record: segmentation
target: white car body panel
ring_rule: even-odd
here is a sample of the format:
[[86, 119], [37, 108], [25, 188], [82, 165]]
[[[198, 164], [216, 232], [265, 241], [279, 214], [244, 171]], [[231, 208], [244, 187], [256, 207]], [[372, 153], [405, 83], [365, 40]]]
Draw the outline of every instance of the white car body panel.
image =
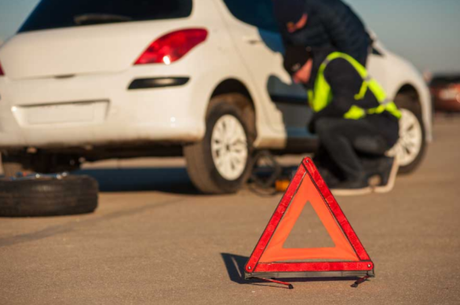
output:
[[[115, 145], [134, 142], [154, 142], [189, 143], [201, 140], [205, 132], [205, 117], [208, 104], [216, 87], [225, 80], [234, 79], [244, 84], [252, 97], [256, 113], [257, 139], [254, 146], [261, 148], [282, 149], [289, 138], [311, 138], [305, 127], [312, 112], [304, 105], [273, 103], [271, 96], [307, 98], [301, 86], [294, 85], [282, 66], [282, 55], [264, 44], [266, 38], [281, 42], [275, 33], [265, 33], [234, 18], [221, 1], [195, 0], [192, 15], [188, 18], [165, 21], [147, 21], [39, 31], [18, 34], [0, 48], [0, 61], [7, 76], [0, 78], [0, 149], [79, 147], [110, 144]], [[403, 85], [410, 84], [418, 91], [423, 108], [423, 116], [427, 131], [427, 138], [431, 141], [431, 110], [429, 93], [419, 74], [405, 61], [385, 51], [385, 56], [370, 58], [370, 71], [384, 86], [390, 96], [394, 96]], [[136, 66], [132, 65], [150, 43], [164, 34], [184, 28], [205, 28], [209, 31], [208, 39], [188, 53], [185, 57], [170, 65], [157, 64]], [[135, 78], [176, 77], [191, 77], [185, 86], [142, 90], [127, 90], [128, 86]]]

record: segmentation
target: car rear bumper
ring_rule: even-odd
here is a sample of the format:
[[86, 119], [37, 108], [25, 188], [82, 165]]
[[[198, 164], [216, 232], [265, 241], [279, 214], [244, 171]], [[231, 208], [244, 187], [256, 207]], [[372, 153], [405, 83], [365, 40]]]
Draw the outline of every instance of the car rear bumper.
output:
[[[34, 147], [38, 148], [79, 146], [112, 144], [137, 141], [142, 142], [192, 142], [200, 140], [204, 136], [205, 127], [202, 115], [205, 109], [197, 109], [193, 102], [192, 80], [178, 85], [143, 88], [128, 89], [139, 74], [138, 69], [135, 74], [131, 71], [115, 74], [78, 76], [59, 79], [43, 79], [10, 81], [6, 78], [0, 79], [0, 148]], [[150, 74], [146, 77], [154, 77]]]

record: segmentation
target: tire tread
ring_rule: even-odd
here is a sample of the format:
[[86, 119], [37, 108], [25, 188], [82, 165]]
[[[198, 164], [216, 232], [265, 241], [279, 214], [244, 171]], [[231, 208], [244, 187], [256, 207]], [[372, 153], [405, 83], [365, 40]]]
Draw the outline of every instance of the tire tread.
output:
[[70, 176], [61, 180], [53, 179], [17, 180], [0, 179], [0, 216], [7, 217], [29, 217], [52, 216], [73, 215], [91, 213], [98, 207], [98, 190], [97, 181], [87, 176]]

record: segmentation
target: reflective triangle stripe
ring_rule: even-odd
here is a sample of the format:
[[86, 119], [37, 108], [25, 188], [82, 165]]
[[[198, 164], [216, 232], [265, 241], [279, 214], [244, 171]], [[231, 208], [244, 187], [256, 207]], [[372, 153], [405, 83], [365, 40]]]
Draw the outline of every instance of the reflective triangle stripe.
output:
[[[262, 234], [245, 267], [245, 279], [257, 277], [268, 278], [277, 278], [282, 272], [282, 277], [300, 278], [305, 277], [320, 277], [362, 275], [374, 276], [374, 264], [370, 258], [337, 202], [325, 183], [311, 159], [306, 158], [302, 163]], [[315, 248], [286, 248], [285, 242], [290, 234], [303, 209], [310, 202], [334, 243], [335, 247]], [[305, 232], [306, 239], [309, 233]]]
[[[296, 195], [290, 207], [286, 212], [277, 229], [261, 258], [260, 262], [288, 261], [311, 260], [321, 259], [330, 260], [359, 261], [358, 257], [339, 226], [324, 203], [320, 193], [316, 188], [312, 180], [305, 178]], [[335, 247], [329, 248], [291, 249], [285, 249], [284, 244], [287, 239], [305, 206], [309, 201], [335, 244]]]

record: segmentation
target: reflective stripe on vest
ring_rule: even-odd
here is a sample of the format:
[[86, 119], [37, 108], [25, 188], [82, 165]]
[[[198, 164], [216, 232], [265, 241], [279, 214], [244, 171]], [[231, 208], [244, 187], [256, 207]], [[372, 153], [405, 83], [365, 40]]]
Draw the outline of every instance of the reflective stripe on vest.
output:
[[377, 107], [369, 109], [364, 109], [354, 105], [350, 109], [343, 117], [347, 119], [360, 119], [364, 117], [368, 114], [379, 114], [387, 111], [399, 119], [401, 118], [401, 114], [394, 102], [388, 99], [385, 92], [378, 82], [368, 75], [366, 68], [364, 67], [353, 58], [345, 53], [335, 52], [330, 54], [322, 64], [319, 69], [313, 92], [309, 91], [309, 103], [314, 112], [318, 112], [325, 108], [332, 100], [332, 91], [324, 76], [324, 72], [328, 64], [332, 61], [338, 58], [342, 58], [348, 61], [357, 71], [363, 79], [363, 83], [358, 93], [354, 97], [356, 101], [363, 100], [368, 89], [375, 95], [375, 96], [380, 105]]

